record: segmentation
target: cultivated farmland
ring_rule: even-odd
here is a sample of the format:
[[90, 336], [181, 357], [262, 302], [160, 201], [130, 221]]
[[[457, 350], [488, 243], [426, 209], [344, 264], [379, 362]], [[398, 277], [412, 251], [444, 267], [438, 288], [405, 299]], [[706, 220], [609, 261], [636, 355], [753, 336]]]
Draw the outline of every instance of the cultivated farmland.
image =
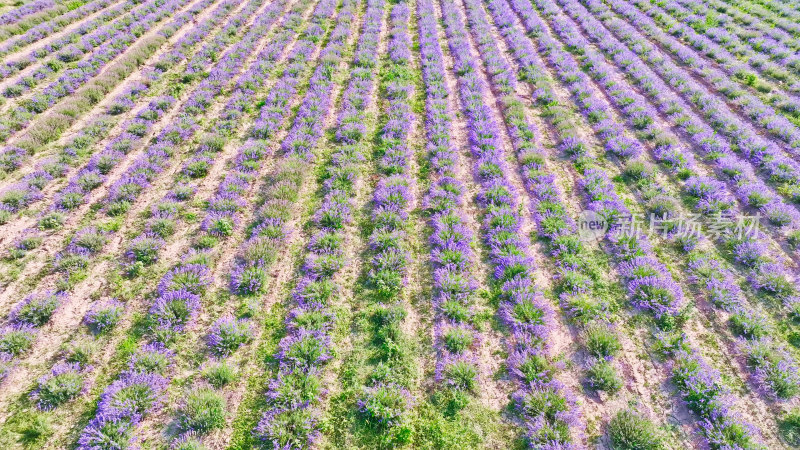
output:
[[0, 9], [0, 448], [49, 449], [524, 449], [800, 449], [800, 0], [101, 0], [5, 0]]

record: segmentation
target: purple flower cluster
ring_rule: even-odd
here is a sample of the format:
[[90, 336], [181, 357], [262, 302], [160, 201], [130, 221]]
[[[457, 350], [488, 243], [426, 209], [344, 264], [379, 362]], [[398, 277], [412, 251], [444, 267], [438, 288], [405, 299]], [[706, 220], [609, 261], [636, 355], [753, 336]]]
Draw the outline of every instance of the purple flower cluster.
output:
[[46, 324], [61, 304], [67, 302], [67, 296], [64, 292], [43, 291], [45, 292], [34, 293], [29, 295], [12, 309], [9, 316], [12, 322], [19, 324], [27, 324], [36, 327], [40, 327]]
[[[535, 263], [529, 253], [529, 244], [517, 234], [521, 222], [516, 189], [511, 185], [499, 129], [485, 103], [487, 87], [480, 74], [478, 60], [471, 51], [463, 16], [446, 0], [441, 2], [449, 48], [454, 59], [459, 85], [459, 92], [469, 126], [470, 149], [476, 162], [475, 171], [480, 186], [479, 201], [486, 212], [484, 220], [484, 239], [490, 250], [489, 259], [494, 271], [495, 282], [501, 291], [500, 319], [510, 332], [510, 354], [528, 354], [547, 355], [549, 331], [553, 328], [554, 311], [534, 283]], [[514, 395], [517, 410], [528, 426], [527, 440], [531, 446], [571, 446], [576, 434], [582, 429], [578, 412], [574, 405], [575, 399], [561, 383], [551, 376], [533, 377], [529, 380], [517, 379], [518, 392]], [[490, 57], [494, 49], [487, 45], [481, 45], [479, 50], [487, 55], [489, 71], [498, 75], [493, 85], [512, 90], [514, 81], [503, 60]], [[430, 2], [420, 2], [418, 13], [421, 18], [434, 16]], [[541, 397], [555, 399], [538, 404], [551, 405], [541, 408], [528, 408], [529, 399]], [[420, 27], [435, 37], [435, 21], [422, 19]], [[470, 15], [471, 20], [481, 22], [473, 5]], [[518, 367], [510, 367], [511, 373], [521, 373]]]
[[91, 367], [83, 367], [78, 363], [57, 363], [48, 374], [41, 376], [37, 382], [37, 386], [31, 394], [31, 399], [36, 402], [38, 408], [46, 411], [54, 409], [62, 404], [67, 402], [86, 392], [88, 387], [85, 381], [85, 376], [87, 371], [91, 370]]
[[[604, 4], [592, 1], [586, 3], [593, 14], [588, 14], [582, 8], [576, 9], [579, 21], [590, 25], [585, 28], [592, 37], [597, 37], [601, 50], [610, 52], [618, 63], [625, 62], [626, 72], [644, 88], [644, 92], [655, 100], [659, 109], [670, 117], [683, 118], [678, 122], [705, 152], [713, 151], [732, 152], [722, 137], [708, 132], [709, 126], [695, 119], [688, 121], [690, 110], [686, 102], [694, 104], [709, 124], [736, 145], [742, 156], [764, 171], [772, 181], [782, 184], [797, 183], [800, 166], [791, 158], [786, 156], [777, 145], [759, 136], [753, 128], [735, 117], [725, 104], [708, 93], [705, 87], [691, 79], [682, 68], [675, 64], [659, 50], [645, 43], [645, 39], [632, 26], [607, 14], [609, 8]], [[614, 9], [637, 23], [651, 23], [650, 19], [623, 2], [610, 3]], [[637, 49], [641, 57], [652, 63], [652, 69], [642, 62], [641, 58], [617, 41], [592, 15], [608, 23], [610, 29], [632, 47]], [[726, 85], [732, 83], [729, 76], [714, 74], [713, 79]], [[660, 77], [655, 75], [654, 70], [679, 92], [679, 98]], [[765, 124], [777, 116], [764, 113]], [[675, 39], [659, 31], [659, 36], [667, 41]], [[730, 90], [722, 86], [716, 86], [724, 92]], [[649, 24], [647, 29], [654, 30]], [[753, 104], [743, 101], [742, 104]]]
[[[352, 220], [350, 206], [359, 174], [359, 166], [364, 160], [358, 148], [359, 137], [353, 135], [334, 150], [323, 186], [323, 201], [314, 217], [315, 231], [308, 245], [302, 276], [293, 292], [294, 306], [286, 318], [287, 336], [280, 341], [276, 356], [279, 366], [278, 376], [270, 381], [267, 393], [268, 407], [253, 432], [264, 445], [285, 448], [305, 447], [314, 443], [320, 435], [319, 412], [319, 377], [324, 366], [332, 357], [330, 330], [335, 319], [331, 304], [338, 289], [334, 278], [344, 265], [343, 245], [346, 237], [342, 228]], [[345, 1], [338, 13], [328, 44], [322, 51], [321, 61], [311, 77], [309, 90], [301, 105], [293, 126], [283, 144], [289, 162], [302, 171], [314, 157], [313, 150], [322, 130], [319, 125], [330, 107], [330, 87], [339, 64], [339, 58], [354, 31], [353, 20], [357, 1]], [[337, 131], [341, 131], [368, 104], [375, 76], [366, 70], [370, 60], [357, 59], [342, 100], [342, 107], [337, 119]], [[383, 4], [382, 0], [369, 0], [355, 55], [375, 53], [381, 27]], [[315, 9], [314, 23], [332, 13], [336, 3], [323, 1]], [[283, 228], [283, 221], [271, 222]], [[263, 238], [255, 234], [257, 227], [251, 240]]]
[[[747, 71], [744, 65], [735, 62], [735, 57], [719, 46], [708, 40], [701, 42], [694, 31], [686, 30], [675, 30], [676, 34], [681, 31], [684, 38], [704, 47], [703, 54], [710, 54], [723, 64], [713, 65], [709, 64], [695, 51], [679, 42], [676, 37], [661, 30], [651, 18], [639, 11], [625, 0], [610, 2], [611, 8], [630, 20], [636, 26], [628, 25], [628, 30], [640, 29], [650, 38], [655, 40], [695, 74], [701, 77], [719, 92], [724, 93], [733, 100], [740, 111], [758, 127], [787, 144], [787, 151], [796, 157], [800, 145], [800, 129], [789, 120], [776, 112], [774, 108], [765, 104], [756, 96], [736, 87], [741, 83], [748, 77], [738, 75]], [[744, 121], [738, 118], [726, 107], [724, 103], [705, 92], [702, 100], [711, 103], [710, 107], [726, 116], [718, 116], [727, 119], [722, 125], [736, 133], [740, 127], [752, 132], [752, 127]], [[636, 40], [641, 40], [641, 33], [630, 37]], [[709, 108], [704, 108], [704, 114], [713, 114]], [[798, 101], [796, 97], [790, 97], [794, 102]], [[690, 88], [703, 87], [699, 84]]]
[[[84, 60], [81, 60], [75, 68], [67, 70], [39, 93], [22, 101], [18, 107], [12, 110], [10, 116], [0, 124], [0, 136], [4, 140], [26, 126], [32, 118], [48, 109], [61, 99], [72, 94], [90, 79], [96, 76], [110, 61], [130, 47], [137, 39], [136, 33], [147, 30], [164, 19], [169, 17], [173, 10], [181, 8], [188, 0], [173, 0], [165, 4], [156, 0], [151, 0], [130, 13], [117, 23], [101, 28], [84, 42], [85, 48], [92, 53]], [[34, 75], [33, 80], [45, 78], [52, 70], [47, 66], [41, 66], [38, 76]], [[32, 87], [30, 83], [20, 81], [15, 85], [19, 94]], [[62, 59], [67, 52], [77, 47], [68, 47], [61, 52]], [[72, 51], [68, 61], [78, 57], [78, 52]]]
[[93, 261], [93, 257], [99, 253], [108, 240], [109, 232], [102, 231], [92, 227], [86, 227], [76, 232], [71, 239], [68, 245], [60, 252], [55, 255], [52, 269], [54, 273], [61, 273], [64, 280], [69, 280], [72, 275], [81, 273], [88, 269]]
[[84, 322], [93, 334], [101, 334], [109, 331], [119, 322], [124, 312], [124, 304], [115, 300], [96, 304], [91, 307], [84, 317]]
[[[704, 158], [713, 154], [722, 155], [716, 158], [718, 175], [730, 178], [729, 185], [743, 204], [760, 210], [772, 224], [778, 226], [797, 225], [798, 212], [786, 205], [761, 181], [749, 181], [754, 178], [753, 171], [747, 164], [731, 155], [728, 144], [713, 134], [712, 130], [700, 120], [693, 119], [680, 121], [698, 148], [702, 149]], [[748, 235], [743, 243], [735, 235], [723, 235], [719, 237], [732, 251], [734, 258], [752, 271], [749, 280], [756, 289], [762, 288], [758, 280], [780, 278], [765, 285], [779, 285], [778, 289], [764, 289], [783, 301], [797, 294], [798, 288], [790, 272], [768, 247], [762, 236]], [[733, 213], [735, 201], [727, 192], [725, 184], [710, 177], [692, 176], [685, 181], [685, 190], [696, 202], [695, 209], [702, 214], [716, 214]], [[614, 61], [639, 61], [638, 72], [629, 74], [633, 80], [657, 80], [657, 76], [642, 64], [634, 53], [624, 47], [594, 18], [579, 3], [571, 2], [572, 8], [579, 20], [606, 52], [614, 55]], [[656, 116], [640, 95], [631, 93], [628, 87], [614, 89], [614, 82], [604, 82], [601, 87], [612, 92], [610, 96], [630, 118], [630, 109], [634, 107], [639, 111], [647, 111], [650, 117]], [[646, 92], [656, 98], [661, 110], [673, 117], [688, 117], [683, 112], [691, 109], [675, 96], [668, 97], [663, 93], [670, 91], [668, 87], [647, 81], [651, 85]], [[601, 57], [587, 50], [585, 59], [591, 62], [591, 69], [596, 78], [603, 79], [610, 70]], [[573, 46], [586, 44], [582, 37], [574, 32], [571, 24], [563, 19], [556, 28], [574, 39], [568, 42]], [[654, 126], [650, 133], [657, 140], [668, 142], [675, 139]], [[656, 155], [664, 164], [671, 165], [664, 147], [671, 147], [667, 145], [656, 149]], [[687, 174], [694, 172], [694, 164], [690, 158], [685, 158], [680, 165]], [[770, 267], [779, 267], [777, 274], [763, 271], [766, 262], [771, 262]], [[555, 42], [550, 42], [551, 51], [557, 51]]]
[[731, 272], [718, 260], [702, 256], [696, 256], [688, 266], [693, 274], [692, 282], [704, 287], [709, 294], [709, 300], [716, 306], [731, 314], [731, 328], [743, 338], [740, 347], [755, 375], [755, 380], [761, 389], [771, 395], [780, 399], [792, 398], [800, 392], [800, 370], [795, 359], [782, 346], [765, 336], [770, 329], [768, 317], [762, 312], [748, 305], [742, 291]]
[[[96, 415], [83, 430], [79, 439], [79, 448], [85, 450], [98, 448], [112, 442], [121, 447], [127, 447], [135, 441], [135, 429], [141, 419], [157, 410], [164, 403], [169, 380], [165, 375], [175, 354], [158, 342], [143, 345], [130, 358], [127, 369], [103, 391], [99, 399]], [[176, 308], [172, 311], [178, 312], [181, 308]], [[174, 313], [172, 319], [178, 316]]]
[[182, 330], [193, 321], [200, 309], [200, 296], [204, 293], [205, 287], [210, 281], [208, 268], [204, 265], [195, 263], [178, 266], [170, 270], [160, 281], [158, 290], [159, 295], [152, 305], [148, 314], [153, 331], [160, 339], [169, 340], [178, 332]]
[[[123, 123], [121, 127], [124, 131], [132, 125], [140, 132], [136, 134], [125, 131], [110, 140], [103, 150], [93, 155], [87, 164], [77, 172], [57, 195], [53, 203], [40, 221], [39, 228], [52, 229], [50, 225], [42, 225], [42, 220], [74, 209], [85, 203], [89, 193], [104, 183], [106, 177], [143, 139], [141, 131], [152, 127], [174, 103], [174, 98], [166, 96], [154, 99], [137, 113], [135, 121]], [[24, 177], [23, 181], [27, 186], [19, 185], [27, 191], [21, 201], [14, 200], [15, 204], [27, 204], [41, 197], [40, 190], [54, 178], [63, 177], [67, 166], [74, 161], [78, 153], [86, 150], [107, 135], [113, 122], [109, 116], [102, 116], [79, 132], [60, 152], [60, 161], [55, 162], [44, 160], [36, 171]], [[133, 107], [136, 100], [143, 98], [155, 81], [162, 77], [169, 65], [157, 64], [155, 70], [147, 71], [147, 83], [133, 82], [114, 100], [109, 108], [108, 114], [113, 116]], [[220, 5], [210, 17], [184, 36], [175, 46], [180, 48], [172, 52], [174, 64], [187, 57], [194, 44], [233, 7], [232, 1]], [[204, 0], [186, 14], [198, 14], [210, 0]], [[8, 193], [9, 200], [13, 200], [21, 194], [14, 191]]]
[[760, 441], [760, 433], [758, 429], [742, 419], [738, 413], [730, 407], [735, 403], [735, 398], [729, 390], [720, 383], [720, 373], [708, 365], [697, 352], [685, 349], [678, 349], [674, 355], [673, 378], [689, 408], [701, 418], [700, 427], [711, 448], [765, 448]]
[[54, 7], [57, 3], [53, 0], [34, 0], [33, 2], [27, 3], [0, 15], [0, 25], [6, 25], [13, 24], [28, 16]]
[[[306, 168], [305, 162], [295, 158], [288, 158], [280, 163], [268, 185], [263, 205], [257, 210], [251, 229], [251, 234], [239, 250], [231, 276], [231, 290], [240, 295], [252, 295], [260, 293], [266, 288], [267, 270], [275, 259], [279, 249], [283, 246], [290, 230], [287, 222], [291, 214], [292, 205], [297, 199]], [[285, 105], [295, 96], [294, 86], [301, 81], [307, 61], [318, 45], [317, 34], [309, 34], [298, 40], [288, 54], [289, 65], [267, 95], [266, 103], [262, 106], [260, 114], [250, 134], [254, 138], [243, 145], [236, 158], [237, 170], [243, 174], [249, 174], [257, 168], [260, 160], [274, 150], [265, 141], [273, 132], [263, 133], [264, 117], [269, 114], [270, 130], [277, 130], [289, 113], [289, 109], [276, 104]], [[252, 95], [252, 88], [261, 83], [260, 76], [281, 54], [297, 33], [297, 29], [292, 25], [301, 19], [302, 10], [294, 9], [283, 18], [284, 31], [278, 34], [275, 40], [263, 50], [261, 56], [268, 67], [255, 64], [252, 73], [243, 75], [236, 87], [247, 96]], [[312, 11], [312, 21], [316, 22], [330, 12], [331, 4], [321, 3]], [[232, 121], [235, 115], [227, 115]]]
[[[50, 20], [42, 22], [28, 29], [20, 35], [12, 39], [5, 40], [0, 46], [0, 55], [4, 56], [17, 51], [30, 44], [37, 42], [62, 30], [70, 24], [106, 8], [114, 2], [110, 0], [95, 0], [87, 2], [75, 9]], [[134, 5], [120, 5], [105, 11], [94, 20], [81, 24], [71, 37], [74, 37], [87, 34], [90, 30], [97, 27], [131, 8]], [[27, 59], [23, 58], [20, 62], [29, 65], [35, 58], [39, 58], [61, 47], [63, 39], [56, 39], [51, 43], [31, 52]], [[17, 61], [8, 61], [4, 67], [0, 68], [0, 77], [7, 78], [16, 67]]]
[[0, 354], [9, 355], [9, 357], [3, 357], [4, 360], [10, 360], [27, 352], [32, 346], [35, 338], [37, 329], [31, 324], [21, 324], [7, 325], [0, 328]]
[[[654, 257], [650, 243], [642, 236], [625, 234], [615, 230], [610, 236], [613, 251], [621, 262], [620, 271], [627, 281], [630, 295], [635, 305], [651, 311], [659, 320], [660, 327], [671, 328], [678, 324], [683, 308], [683, 300], [680, 287], [675, 283], [666, 268]], [[706, 402], [700, 392], [707, 394], [693, 383], [702, 378], [714, 381], [705, 399], [713, 405], [710, 409], [694, 409], [705, 421], [702, 427], [707, 440], [714, 445], [747, 445], [758, 441], [758, 432], [742, 422], [725, 407], [721, 407], [716, 403], [717, 393], [725, 391], [714, 374], [710, 374], [698, 353], [685, 347], [683, 351], [685, 358], [676, 353], [676, 381], [682, 393], [690, 401]], [[618, 215], [626, 210], [619, 200], [606, 174], [596, 169], [587, 169], [584, 173], [585, 177], [581, 184], [589, 196], [590, 204], [596, 210], [611, 211]], [[530, 6], [514, 1], [514, 6], [532, 27], [540, 33], [547, 29]], [[718, 192], [718, 187], [707, 180], [698, 180], [694, 184], [694, 191], [699, 194]], [[571, 58], [551, 39], [547, 49], [552, 62], [558, 66], [563, 61], [554, 62], [553, 54], [560, 58]], [[560, 15], [558, 7], [545, 0], [536, 3], [550, 18]], [[553, 19], [557, 32], [568, 30], [569, 23]], [[532, 79], [540, 88], [548, 82], [543, 76]], [[581, 72], [570, 70], [578, 76], [571, 78], [573, 82], [581, 83]], [[748, 324], [757, 322], [745, 321], [746, 328], [753, 329]]]
[[253, 335], [253, 327], [251, 323], [248, 319], [236, 319], [231, 316], [224, 316], [216, 321], [212, 326], [208, 334], [207, 340], [208, 346], [213, 353], [219, 356], [226, 356], [234, 352], [242, 345], [250, 341]]
[[0, 384], [6, 378], [14, 366], [14, 357], [11, 353], [5, 352], [0, 352]]

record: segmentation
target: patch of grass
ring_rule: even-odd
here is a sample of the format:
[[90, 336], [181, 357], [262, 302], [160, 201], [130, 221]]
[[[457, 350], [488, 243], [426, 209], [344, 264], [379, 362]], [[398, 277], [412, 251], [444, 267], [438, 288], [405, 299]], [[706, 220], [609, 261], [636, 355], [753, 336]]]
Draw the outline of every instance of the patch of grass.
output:
[[660, 450], [666, 448], [663, 435], [657, 427], [647, 418], [632, 410], [622, 410], [608, 423], [608, 434], [611, 441], [611, 447], [615, 450]]
[[800, 409], [796, 408], [783, 415], [779, 422], [779, 431], [782, 438], [793, 447], [800, 447]]
[[233, 432], [228, 450], [240, 450], [256, 448], [257, 444], [252, 432], [261, 417], [261, 413], [266, 409], [266, 399], [264, 391], [268, 381], [273, 375], [276, 368], [274, 356], [278, 344], [284, 333], [283, 318], [286, 312], [281, 304], [274, 304], [268, 314], [264, 314], [263, 329], [263, 342], [256, 351], [254, 359], [259, 362], [259, 376], [250, 376], [248, 384], [247, 394], [242, 400], [232, 425]]

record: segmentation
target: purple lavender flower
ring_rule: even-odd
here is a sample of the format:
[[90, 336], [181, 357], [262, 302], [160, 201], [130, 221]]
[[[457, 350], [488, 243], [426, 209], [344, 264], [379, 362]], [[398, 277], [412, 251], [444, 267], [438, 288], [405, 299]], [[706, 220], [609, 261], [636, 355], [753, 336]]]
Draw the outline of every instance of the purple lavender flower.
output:
[[236, 319], [228, 315], [217, 320], [212, 326], [207, 338], [209, 347], [216, 355], [226, 356], [232, 353], [242, 345], [250, 341], [253, 336], [253, 324], [247, 319]]
[[266, 446], [276, 448], [307, 448], [312, 446], [320, 437], [318, 412], [315, 408], [311, 408], [307, 403], [291, 408], [282, 409], [274, 408], [267, 411], [260, 420], [253, 433]]
[[172, 331], [179, 331], [185, 328], [196, 316], [201, 308], [200, 297], [196, 294], [188, 290], [181, 289], [177, 290], [170, 290], [159, 296], [153, 304], [149, 312], [149, 317], [153, 325], [156, 330]]
[[163, 295], [172, 291], [187, 291], [193, 294], [200, 295], [211, 282], [209, 270], [205, 265], [195, 264], [185, 264], [170, 270], [162, 279], [158, 286], [158, 292]]
[[112, 329], [120, 320], [124, 312], [124, 304], [115, 300], [110, 301], [93, 305], [91, 309], [85, 314], [84, 321], [93, 333], [98, 334], [102, 334]]
[[79, 363], [58, 363], [53, 367], [49, 373], [39, 378], [36, 389], [31, 394], [31, 398], [36, 402], [39, 409], [47, 411], [51, 410], [75, 398], [85, 391], [86, 387], [84, 378], [86, 369], [81, 367]]
[[319, 331], [300, 330], [298, 333], [287, 336], [280, 341], [277, 358], [281, 363], [298, 370], [309, 370], [310, 368], [319, 366], [329, 360], [332, 356], [330, 352], [330, 338], [325, 334]]
[[10, 353], [6, 352], [0, 352], [0, 384], [5, 379], [14, 367], [14, 355]]
[[164, 399], [164, 392], [169, 383], [167, 379], [158, 374], [140, 373], [124, 373], [121, 377], [108, 386], [101, 396], [98, 405], [98, 411], [100, 415], [125, 415], [129, 417], [142, 417], [151, 413], [160, 407]]
[[58, 293], [51, 291], [45, 291], [43, 292], [30, 294], [19, 304], [12, 310], [10, 316], [14, 322], [21, 324], [27, 324], [36, 327], [40, 327], [49, 321], [50, 317], [54, 314], [59, 305], [63, 303], [68, 299], [66, 293]]
[[357, 402], [359, 411], [370, 425], [381, 428], [387, 428], [395, 426], [401, 423], [404, 415], [414, 404], [413, 398], [409, 391], [401, 386], [393, 384], [380, 384], [375, 386], [365, 388]]
[[171, 364], [175, 354], [173, 351], [167, 348], [162, 343], [155, 342], [142, 345], [131, 357], [128, 364], [128, 372], [135, 373], [148, 373], [164, 375]]
[[36, 335], [36, 330], [32, 325], [26, 324], [19, 324], [12, 326], [6, 326], [0, 329], [0, 354], [9, 354], [15, 357], [27, 352], [32, 346]]

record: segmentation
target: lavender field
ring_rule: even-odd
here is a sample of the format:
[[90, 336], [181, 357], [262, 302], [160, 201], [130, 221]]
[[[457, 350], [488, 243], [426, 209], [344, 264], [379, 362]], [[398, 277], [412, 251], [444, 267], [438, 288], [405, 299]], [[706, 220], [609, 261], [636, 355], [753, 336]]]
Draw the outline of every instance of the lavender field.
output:
[[3, 0], [0, 11], [0, 449], [552, 449], [800, 449], [800, 0], [94, 0]]

